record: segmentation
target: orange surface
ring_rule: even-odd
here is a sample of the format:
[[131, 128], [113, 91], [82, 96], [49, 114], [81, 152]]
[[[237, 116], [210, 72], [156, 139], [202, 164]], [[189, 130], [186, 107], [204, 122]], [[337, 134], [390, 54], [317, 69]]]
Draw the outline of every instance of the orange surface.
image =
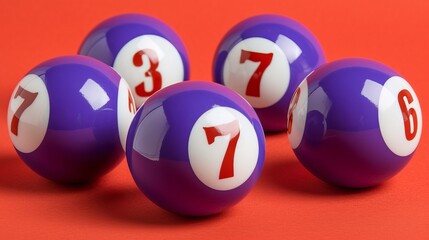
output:
[[[0, 239], [188, 239], [429, 239], [429, 177], [428, 140], [429, 82], [428, 58], [429, 54], [429, 1], [423, 0], [404, 1], [378, 0], [345, 1], [341, 0], [316, 1], [312, 0], [217, 1], [165, 0], [142, 1], [120, 0], [31, 1], [17, 0], [9, 1], [1, 0], [0, 5], [0, 85]], [[225, 213], [207, 218], [183, 218], [164, 211], [149, 201], [138, 190], [131, 178], [125, 160], [112, 172], [93, 185], [77, 188], [59, 186], [41, 178], [26, 167], [16, 154], [8, 137], [6, 122], [6, 112], [10, 94], [17, 83], [30, 68], [52, 57], [75, 53], [86, 33], [99, 22], [113, 15], [129, 12], [145, 13], [163, 20], [180, 34], [190, 53], [192, 79], [211, 79], [211, 66], [216, 46], [226, 31], [244, 18], [260, 13], [276, 13], [292, 17], [307, 26], [319, 39], [325, 50], [328, 60], [350, 57], [365, 57], [380, 61], [397, 70], [411, 83], [420, 99], [423, 112], [423, 135], [418, 149], [407, 167], [393, 179], [378, 187], [357, 191], [338, 189], [320, 181], [308, 173], [299, 163], [291, 151], [285, 134], [267, 135], [267, 157], [260, 181], [243, 201]]]

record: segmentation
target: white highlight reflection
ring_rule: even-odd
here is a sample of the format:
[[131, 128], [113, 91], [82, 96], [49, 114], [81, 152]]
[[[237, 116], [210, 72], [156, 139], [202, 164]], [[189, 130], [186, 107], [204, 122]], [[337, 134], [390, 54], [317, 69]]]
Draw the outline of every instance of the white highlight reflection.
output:
[[309, 100], [309, 102], [315, 103], [311, 105], [309, 105], [309, 109], [308, 112], [315, 110], [321, 113], [322, 115], [327, 116], [328, 113], [332, 105], [332, 102], [322, 87], [318, 87], [309, 97], [311, 99], [318, 99], [316, 100]]
[[284, 50], [286, 57], [288, 60], [289, 64], [291, 64], [297, 59], [298, 59], [302, 52], [301, 48], [292, 40], [289, 38], [283, 35], [279, 35], [276, 41], [276, 44], [279, 45], [282, 50]]
[[138, 127], [136, 131], [133, 147], [133, 149], [145, 157], [149, 159], [154, 161], [158, 161], [160, 157], [160, 153], [163, 141], [169, 128], [168, 121], [164, 111], [164, 108], [161, 106], [152, 111], [142, 120]]
[[366, 81], [365, 79], [364, 85], [360, 94], [366, 98], [377, 107], [378, 107], [379, 100], [380, 94], [382, 90], [383, 86], [380, 84], [374, 81], [367, 79]]
[[82, 95], [87, 101], [92, 108], [93, 110], [97, 110], [104, 106], [110, 99], [109, 97], [103, 88], [97, 83], [93, 80], [92, 79], [88, 79], [79, 91]]

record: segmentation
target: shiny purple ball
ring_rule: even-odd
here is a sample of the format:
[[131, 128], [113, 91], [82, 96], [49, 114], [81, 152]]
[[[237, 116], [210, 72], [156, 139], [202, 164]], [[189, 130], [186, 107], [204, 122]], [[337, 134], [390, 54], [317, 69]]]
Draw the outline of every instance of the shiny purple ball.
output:
[[398, 173], [410, 160], [419, 142], [422, 131], [422, 117], [421, 108], [416, 94], [408, 82], [392, 69], [380, 63], [371, 60], [361, 59], [342, 59], [324, 65], [317, 69], [304, 80], [297, 89], [291, 102], [288, 115], [288, 134], [291, 146], [300, 162], [313, 174], [326, 182], [341, 186], [357, 188], [366, 187], [377, 185], [389, 179]]
[[256, 182], [260, 175], [265, 157], [265, 142], [263, 129], [255, 112], [252, 108], [242, 97], [226, 87], [215, 83], [191, 81], [176, 84], [163, 89], [156, 93], [138, 110], [129, 130], [126, 151], [129, 168], [136, 183], [142, 192], [157, 205], [169, 211], [182, 215], [201, 216], [215, 214], [233, 206], [246, 196]]
[[189, 61], [187, 52], [183, 43], [177, 34], [167, 25], [156, 18], [141, 14], [122, 14], [105, 20], [96, 26], [88, 35], [84, 40], [79, 50], [79, 54], [86, 55], [97, 59], [113, 67], [129, 84], [138, 108], [150, 95], [163, 88], [172, 84], [189, 79]]
[[126, 136], [129, 125], [135, 112], [135, 106], [127, 84], [112, 68], [97, 60], [83, 56], [67, 56], [52, 59], [42, 63], [31, 70], [18, 84], [11, 97], [8, 112], [8, 121], [9, 135], [16, 150], [21, 159], [33, 170], [40, 175], [53, 181], [64, 183], [80, 183], [93, 181], [111, 170], [123, 159]]
[[286, 129], [286, 120], [287, 108], [293, 93], [302, 80], [312, 71], [325, 62], [325, 56], [319, 43], [314, 35], [303, 25], [287, 17], [276, 15], [259, 15], [247, 19], [234, 26], [224, 37], [217, 48], [214, 59], [213, 72], [215, 81], [236, 91], [246, 99], [256, 110], [265, 131], [281, 131]]

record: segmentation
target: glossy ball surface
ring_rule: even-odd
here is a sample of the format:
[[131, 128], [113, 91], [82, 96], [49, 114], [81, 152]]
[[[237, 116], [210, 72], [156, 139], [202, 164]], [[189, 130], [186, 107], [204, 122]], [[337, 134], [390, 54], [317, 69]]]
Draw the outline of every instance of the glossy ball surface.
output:
[[256, 182], [261, 172], [265, 155], [265, 142], [263, 130], [256, 114], [250, 105], [239, 95], [227, 88], [215, 83], [191, 81], [176, 84], [161, 90], [155, 94], [138, 110], [129, 130], [126, 149], [128, 164], [135, 182], [143, 193], [157, 205], [169, 211], [182, 215], [201, 216], [219, 213], [239, 202], [249, 192]]
[[111, 68], [103, 63], [91, 58], [83, 56], [67, 56], [52, 59], [42, 63], [31, 70], [18, 84], [11, 97], [8, 110], [8, 121], [9, 135], [16, 150], [21, 159], [34, 171], [45, 178], [62, 183], [80, 183], [92, 181], [113, 169], [123, 158], [127, 131], [135, 112], [135, 106], [127, 83]]
[[286, 17], [274, 15], [259, 15], [242, 21], [232, 28], [224, 37], [219, 45], [214, 58], [213, 72], [215, 81], [224, 85], [236, 91], [246, 99], [256, 110], [265, 131], [280, 131], [286, 129], [286, 116], [289, 103], [293, 93], [302, 80], [313, 70], [325, 62], [325, 57], [321, 47], [314, 35], [300, 23]]
[[86, 55], [97, 59], [113, 67], [129, 84], [138, 108], [151, 95], [162, 88], [181, 81], [187, 80], [189, 76], [189, 61], [186, 49], [183, 43], [179, 37], [171, 28], [161, 21], [150, 16], [139, 14], [122, 14], [108, 19], [102, 22], [93, 29], [84, 40], [79, 50], [79, 54]]
[[329, 183], [342, 186], [359, 188], [372, 186], [382, 183], [397, 174], [410, 160], [419, 142], [422, 131], [422, 117], [421, 108], [417, 97], [410, 84], [395, 71], [384, 65], [371, 60], [361, 59], [343, 59], [322, 66], [309, 75], [298, 87], [289, 108], [288, 134], [291, 145], [297, 157], [304, 166], [317, 177]]

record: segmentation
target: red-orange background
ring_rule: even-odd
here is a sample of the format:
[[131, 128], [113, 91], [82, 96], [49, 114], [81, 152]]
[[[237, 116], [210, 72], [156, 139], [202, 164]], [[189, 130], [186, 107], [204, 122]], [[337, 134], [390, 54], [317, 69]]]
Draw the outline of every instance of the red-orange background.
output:
[[[231, 0], [227, 1], [157, 0], [147, 1], [115, 0], [93, 1], [88, 0], [60, 1], [39, 0], [35, 1], [0, 1], [0, 233], [0, 239], [138, 239], [170, 238], [179, 239], [265, 239], [429, 239], [429, 176], [427, 121], [429, 83], [427, 79], [429, 75], [427, 59], [429, 55], [429, 2], [425, 0], [400, 1], [384, 0], [365, 0], [357, 1], [329, 0], [325, 1], [303, 0], [278, 1], [272, 0], [259, 1]], [[330, 61], [346, 57], [365, 57], [380, 61], [397, 70], [411, 83], [420, 99], [423, 112], [423, 135], [418, 149], [407, 167], [394, 178], [378, 187], [357, 191], [338, 189], [320, 181], [308, 173], [299, 163], [291, 151], [285, 134], [267, 135], [267, 157], [260, 181], [245, 199], [232, 209], [213, 217], [192, 219], [180, 217], [164, 211], [149, 201], [138, 190], [129, 174], [125, 160], [112, 172], [93, 185], [77, 188], [59, 186], [41, 178], [29, 170], [17, 156], [9, 139], [6, 123], [7, 104], [13, 89], [19, 80], [34, 66], [47, 59], [76, 52], [84, 36], [99, 22], [111, 16], [129, 12], [145, 13], [161, 19], [177, 31], [186, 45], [190, 56], [192, 79], [211, 79], [211, 66], [215, 48], [225, 32], [236, 23], [250, 16], [263, 13], [275, 13], [292, 17], [307, 26], [319, 39]]]

